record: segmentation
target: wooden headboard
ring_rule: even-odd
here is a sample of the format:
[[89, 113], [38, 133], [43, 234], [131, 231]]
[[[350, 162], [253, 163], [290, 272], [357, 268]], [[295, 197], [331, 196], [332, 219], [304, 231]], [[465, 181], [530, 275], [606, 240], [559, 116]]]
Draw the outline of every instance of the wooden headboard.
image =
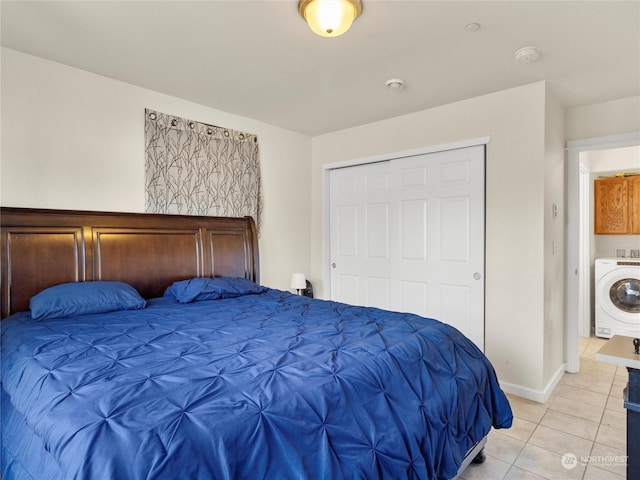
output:
[[29, 299], [41, 290], [56, 284], [75, 281], [112, 280], [127, 282], [137, 289], [144, 298], [161, 297], [166, 288], [175, 281], [195, 277], [226, 276], [244, 277], [259, 283], [259, 260], [257, 236], [254, 222], [250, 217], [232, 218], [34, 209], [2, 207], [0, 213], [1, 249], [1, 318], [29, 308]]

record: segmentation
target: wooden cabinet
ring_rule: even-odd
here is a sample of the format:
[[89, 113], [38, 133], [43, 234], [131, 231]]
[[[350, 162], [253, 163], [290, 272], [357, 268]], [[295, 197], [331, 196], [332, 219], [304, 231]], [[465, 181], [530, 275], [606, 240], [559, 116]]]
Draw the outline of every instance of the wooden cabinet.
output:
[[629, 189], [629, 204], [630, 226], [630, 234], [640, 234], [640, 176], [627, 177]]
[[640, 234], [640, 176], [633, 177], [619, 177], [595, 180], [594, 185], [595, 234]]

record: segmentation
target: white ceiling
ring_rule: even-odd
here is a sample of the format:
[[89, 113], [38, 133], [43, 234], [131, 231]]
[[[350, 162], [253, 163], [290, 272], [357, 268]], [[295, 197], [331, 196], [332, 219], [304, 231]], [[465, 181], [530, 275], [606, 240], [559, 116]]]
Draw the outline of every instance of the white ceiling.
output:
[[[1, 0], [1, 40], [3, 46], [305, 134], [317, 135], [429, 108], [545, 79], [565, 106], [572, 107], [640, 95], [640, 0], [628, 1], [431, 1], [363, 0], [363, 13], [344, 36], [324, 39], [312, 33], [297, 12], [297, 0], [169, 1], [19, 1]], [[512, 59], [515, 49], [532, 44], [542, 49], [538, 62], [519, 65]], [[388, 91], [383, 84], [392, 77], [402, 77], [407, 83], [403, 91]], [[482, 28], [473, 34], [464, 30], [469, 22], [478, 22]]]

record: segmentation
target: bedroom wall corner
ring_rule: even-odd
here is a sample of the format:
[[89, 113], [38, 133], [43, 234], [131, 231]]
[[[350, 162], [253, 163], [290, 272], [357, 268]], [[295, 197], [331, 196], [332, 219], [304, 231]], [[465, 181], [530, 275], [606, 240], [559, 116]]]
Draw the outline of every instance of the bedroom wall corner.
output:
[[264, 204], [260, 246], [261, 281], [264, 285], [287, 290], [292, 271], [309, 271], [310, 246], [309, 189], [311, 178], [311, 137], [98, 75], [2, 47], [1, 91], [2, 103], [1, 119], [0, 204], [4, 206], [131, 212], [144, 212], [144, 108], [150, 108], [162, 112], [256, 134], [259, 138]]
[[[486, 294], [485, 351], [495, 367], [501, 382], [520, 387], [522, 392], [541, 392], [544, 388], [544, 220], [545, 81], [532, 84], [366, 125], [312, 138], [312, 271], [316, 277], [323, 277], [323, 236], [323, 164], [354, 160], [488, 136], [492, 139], [487, 147], [486, 189]], [[325, 298], [330, 296], [325, 284], [319, 284], [319, 292]]]
[[564, 108], [548, 87], [545, 93], [545, 99], [544, 208], [544, 333], [543, 342], [544, 356], [543, 385], [554, 384], [559, 368], [564, 372], [565, 344], [565, 317], [564, 312], [565, 298], [564, 277], [565, 255], [565, 184], [565, 150]]

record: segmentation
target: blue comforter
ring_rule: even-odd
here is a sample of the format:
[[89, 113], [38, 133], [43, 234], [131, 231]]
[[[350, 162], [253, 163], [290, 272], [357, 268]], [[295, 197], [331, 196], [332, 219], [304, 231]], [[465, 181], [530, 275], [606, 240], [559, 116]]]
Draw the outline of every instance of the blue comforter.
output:
[[69, 479], [399, 479], [403, 478], [442, 479], [454, 477], [465, 453], [491, 429], [511, 426], [512, 413], [489, 362], [473, 343], [455, 329], [437, 321], [422, 317], [305, 298], [270, 289], [261, 294], [181, 305], [170, 299], [153, 299], [145, 309], [33, 322], [26, 311], [2, 321], [2, 478]]

